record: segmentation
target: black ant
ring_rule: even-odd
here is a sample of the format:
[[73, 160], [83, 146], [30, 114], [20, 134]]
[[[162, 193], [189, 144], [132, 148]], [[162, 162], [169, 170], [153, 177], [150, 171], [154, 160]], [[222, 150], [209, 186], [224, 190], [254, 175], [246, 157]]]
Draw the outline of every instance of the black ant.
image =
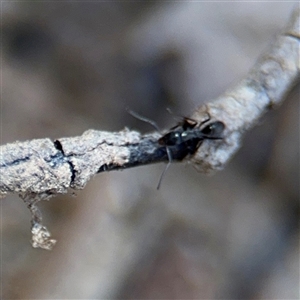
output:
[[195, 153], [205, 139], [211, 139], [213, 140], [222, 139], [221, 135], [225, 127], [224, 123], [220, 121], [216, 121], [209, 124], [203, 127], [204, 124], [210, 121], [210, 115], [209, 118], [201, 123], [197, 128], [196, 125], [198, 124], [195, 120], [188, 118], [184, 118], [184, 120], [180, 123], [174, 127], [166, 134], [159, 139], [158, 142], [161, 145], [165, 145], [169, 161], [160, 178], [159, 183], [157, 189], [159, 189], [163, 178], [165, 173], [169, 167], [172, 161], [172, 157], [171, 148], [175, 147], [175, 150], [179, 156], [177, 155], [176, 160], [180, 160], [184, 159], [187, 155], [191, 155]]
[[158, 142], [160, 145], [169, 146], [179, 146], [185, 149], [186, 154], [182, 154], [182, 158], [178, 158], [179, 160], [183, 159], [186, 155], [190, 154], [194, 154], [201, 144], [204, 139], [210, 139], [214, 140], [218, 139], [222, 139], [221, 135], [225, 127], [224, 123], [217, 121], [211, 123], [203, 127], [203, 125], [210, 121], [210, 116], [208, 119], [200, 123], [199, 127], [196, 127], [197, 123], [195, 120], [188, 118], [184, 118], [184, 120], [180, 123], [174, 127], [166, 134], [159, 139]]
[[[188, 155], [193, 155], [197, 150], [205, 139], [215, 140], [222, 139], [222, 133], [225, 128], [224, 122], [218, 121], [210, 123], [203, 127], [203, 125], [210, 121], [210, 117], [202, 122], [197, 126], [197, 121], [186, 117], [176, 126], [171, 128], [170, 131], [158, 139], [158, 144], [164, 146], [166, 150], [168, 158], [168, 163], [161, 176], [158, 184], [157, 189], [159, 189], [163, 178], [173, 159], [180, 160], [184, 159]], [[129, 111], [130, 114], [139, 119], [150, 124], [159, 132], [160, 131], [156, 123], [153, 121], [143, 117], [131, 111]], [[174, 158], [172, 153], [176, 153]]]

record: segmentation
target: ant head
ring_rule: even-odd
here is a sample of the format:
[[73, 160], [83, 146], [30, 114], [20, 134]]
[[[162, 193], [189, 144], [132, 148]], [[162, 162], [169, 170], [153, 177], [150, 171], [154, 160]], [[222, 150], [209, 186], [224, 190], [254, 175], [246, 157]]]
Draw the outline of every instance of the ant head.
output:
[[220, 121], [217, 121], [210, 124], [209, 124], [202, 129], [201, 132], [204, 135], [208, 138], [215, 139], [221, 138], [221, 135], [225, 127], [224, 123]]

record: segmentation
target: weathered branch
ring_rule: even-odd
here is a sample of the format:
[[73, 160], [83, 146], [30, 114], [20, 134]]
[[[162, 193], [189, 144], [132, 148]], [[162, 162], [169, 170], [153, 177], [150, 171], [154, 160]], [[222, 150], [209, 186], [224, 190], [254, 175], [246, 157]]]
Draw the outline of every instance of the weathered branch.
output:
[[253, 127], [264, 114], [272, 108], [280, 105], [284, 100], [286, 95], [299, 80], [300, 72], [300, 9], [298, 4], [292, 14], [287, 26], [256, 63], [252, 69], [244, 79], [235, 87], [227, 91], [217, 99], [208, 103], [205, 108], [201, 107], [193, 113], [192, 118], [198, 120], [207, 112], [216, 119], [222, 121], [226, 126], [225, 138], [222, 144], [216, 150], [211, 144], [205, 143], [192, 158], [192, 162], [198, 165], [200, 170], [204, 172], [209, 172], [216, 169], [223, 168], [224, 164], [231, 158], [241, 145], [241, 140], [243, 133]]
[[69, 188], [76, 189], [82, 189], [92, 176], [100, 172], [115, 169], [119, 169], [166, 159], [165, 153], [157, 154], [157, 133], [143, 137], [138, 132], [126, 130], [116, 133], [103, 132], [92, 130], [86, 131], [82, 136], [70, 138], [62, 138], [55, 141], [48, 139], [42, 139], [10, 144], [1, 147], [1, 173], [0, 190], [2, 195], [8, 193], [17, 193], [23, 196], [31, 194], [37, 194], [45, 198], [54, 195], [67, 192]]
[[217, 120], [223, 122], [226, 126], [222, 140], [205, 140], [193, 156], [187, 156], [184, 147], [168, 146], [158, 143], [163, 134], [156, 132], [143, 136], [137, 132], [126, 129], [116, 133], [104, 132], [92, 130], [85, 132], [82, 136], [70, 138], [61, 138], [55, 141], [46, 138], [24, 142], [17, 142], [0, 147], [0, 196], [4, 196], [9, 193], [18, 193], [25, 201], [32, 213], [32, 224], [33, 246], [50, 249], [56, 241], [50, 239], [50, 234], [42, 224], [42, 217], [36, 205], [38, 201], [58, 194], [65, 193], [70, 189], [83, 189], [91, 177], [100, 172], [127, 168], [140, 165], [166, 161], [170, 159], [175, 160], [189, 159], [203, 171], [207, 172], [223, 168], [228, 161], [241, 145], [241, 139], [244, 132], [255, 125], [260, 117], [271, 108], [280, 104], [287, 93], [299, 79], [300, 9], [296, 8], [286, 28], [266, 52], [258, 61], [245, 79], [236, 86], [217, 99], [198, 109], [193, 113], [192, 118], [199, 124], [205, 120], [209, 114], [212, 121]]

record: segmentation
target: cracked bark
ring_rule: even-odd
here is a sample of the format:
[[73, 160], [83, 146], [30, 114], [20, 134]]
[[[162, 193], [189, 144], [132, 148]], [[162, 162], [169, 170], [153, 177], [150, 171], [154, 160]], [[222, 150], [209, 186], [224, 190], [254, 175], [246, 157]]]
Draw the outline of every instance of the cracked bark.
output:
[[[119, 132], [114, 133], [91, 130], [85, 132], [82, 136], [70, 138], [61, 138], [54, 141], [43, 139], [8, 144], [0, 147], [0, 196], [4, 197], [9, 193], [18, 193], [32, 213], [32, 243], [34, 247], [39, 247], [50, 250], [56, 241], [51, 239], [47, 228], [42, 225], [42, 216], [36, 204], [42, 200], [58, 194], [67, 193], [69, 189], [83, 189], [91, 177], [100, 172], [121, 169], [158, 162], [169, 161], [166, 147], [159, 144], [158, 140], [163, 134], [156, 132], [143, 136], [138, 132], [125, 129]], [[209, 115], [212, 121], [218, 120], [226, 125], [222, 140], [206, 140], [193, 156], [185, 157], [183, 149], [178, 147], [167, 147], [171, 154], [172, 160], [179, 161], [184, 158], [190, 160], [197, 168], [206, 173], [222, 169], [241, 145], [241, 140], [243, 133], [253, 127], [266, 111], [279, 105], [284, 99], [286, 95], [299, 79], [300, 9], [298, 5], [294, 11], [286, 27], [282, 32], [256, 63], [245, 79], [218, 98], [195, 110], [191, 117], [200, 124]]]

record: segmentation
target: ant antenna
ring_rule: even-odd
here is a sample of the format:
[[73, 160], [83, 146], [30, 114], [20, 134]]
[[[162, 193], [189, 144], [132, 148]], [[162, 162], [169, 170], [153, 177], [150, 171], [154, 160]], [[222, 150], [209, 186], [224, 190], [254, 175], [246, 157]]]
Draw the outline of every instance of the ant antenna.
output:
[[177, 114], [178, 113], [174, 113], [170, 108], [166, 108], [167, 112], [172, 116], [174, 120], [178, 122], [182, 121], [182, 119], [186, 118], [182, 116]]
[[166, 109], [169, 114], [174, 115], [173, 111], [169, 108], [167, 107]]
[[153, 121], [147, 118], [142, 116], [135, 112], [127, 108], [128, 109], [126, 109], [128, 113], [137, 119], [140, 119], [138, 120], [143, 121], [150, 124], [151, 125], [159, 132], [161, 132], [157, 124]]

